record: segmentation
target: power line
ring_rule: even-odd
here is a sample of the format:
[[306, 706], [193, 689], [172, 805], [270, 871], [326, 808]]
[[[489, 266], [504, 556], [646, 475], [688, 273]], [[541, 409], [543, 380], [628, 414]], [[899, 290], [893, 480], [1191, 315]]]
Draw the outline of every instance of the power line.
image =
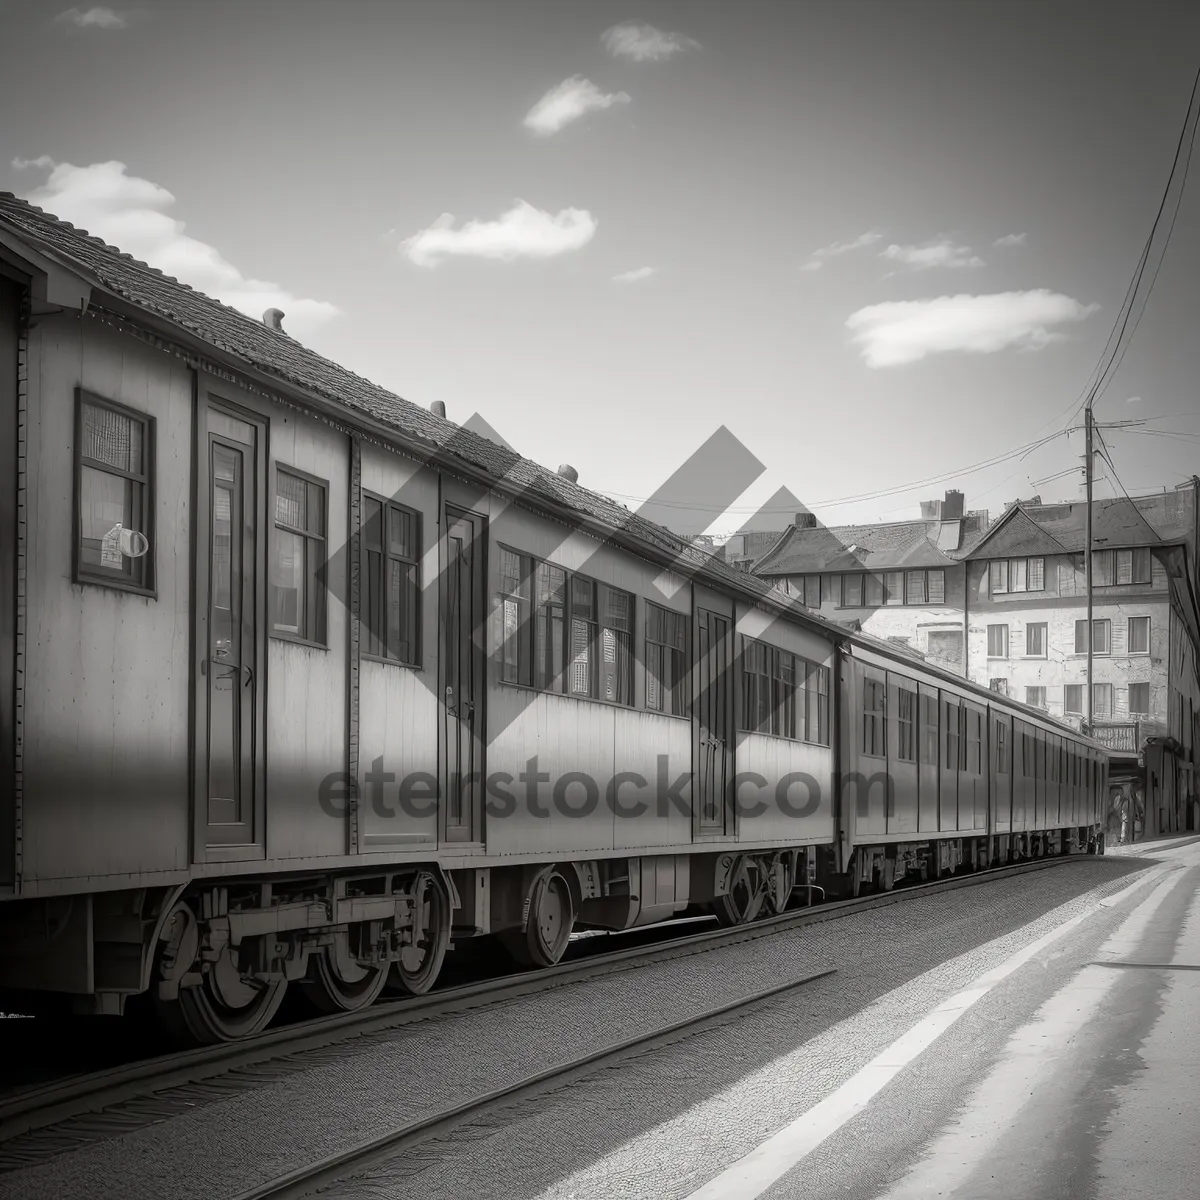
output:
[[[1114, 368], [1114, 359], [1119, 363], [1117, 352], [1129, 323], [1136, 297], [1162, 216], [1165, 210], [1178, 167], [1185, 141], [1189, 141], [1187, 162], [1190, 167], [1191, 150], [1196, 134], [1192, 111], [1200, 84], [1200, 70], [1198, 68], [1172, 164], [1171, 170], [1149, 235], [1144, 246], [1133, 277], [1104, 348], [1078, 403], [1074, 401], [1070, 407], [1048, 424], [1056, 422], [1073, 408], [1072, 421], [1084, 407], [1089, 407], [1094, 401], [1105, 378]], [[1170, 237], [1169, 233], [1138, 318], [1139, 322], [1158, 274]], [[1182, 194], [1182, 186], [1171, 221], [1172, 231]], [[1193, 126], [1191, 139], [1186, 138], [1189, 124]], [[1114, 332], [1118, 335], [1114, 343], [1113, 336]], [[1185, 166], [1184, 181], [1187, 170]]]

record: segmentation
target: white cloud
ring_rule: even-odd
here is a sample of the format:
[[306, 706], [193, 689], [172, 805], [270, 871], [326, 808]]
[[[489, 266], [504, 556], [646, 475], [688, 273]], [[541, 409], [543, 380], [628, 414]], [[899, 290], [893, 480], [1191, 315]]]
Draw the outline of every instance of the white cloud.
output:
[[212, 247], [184, 233], [185, 223], [167, 214], [177, 201], [169, 191], [150, 181], [127, 174], [125, 164], [114, 161], [79, 167], [43, 156], [33, 160], [13, 159], [14, 169], [36, 168], [50, 172], [46, 182], [24, 197], [32, 203], [142, 261], [257, 320], [270, 307], [282, 308], [287, 318], [285, 328], [299, 336], [338, 315], [338, 309], [330, 303], [297, 297], [276, 283], [247, 278]]
[[594, 235], [598, 223], [588, 211], [572, 208], [561, 210], [556, 216], [536, 208], [517, 198], [513, 207], [493, 221], [468, 221], [459, 229], [453, 229], [455, 218], [449, 213], [442, 214], [432, 225], [401, 243], [402, 252], [417, 266], [434, 267], [445, 256], [457, 255], [509, 261], [522, 257], [543, 259], [579, 249], [588, 243]]
[[853, 342], [859, 347], [867, 367], [879, 368], [916, 362], [932, 354], [952, 352], [991, 353], [1012, 347], [1034, 351], [1064, 337], [1050, 328], [1056, 324], [1083, 320], [1100, 308], [1096, 304], [1085, 305], [1069, 297], [1043, 289], [987, 295], [955, 295], [926, 300], [881, 303], [858, 310], [845, 321]]
[[637, 282], [650, 277], [657, 273], [658, 268], [646, 266], [628, 271], [618, 274], [613, 277], [613, 282]]
[[867, 232], [848, 242], [836, 242], [815, 251], [801, 269], [808, 271], [815, 271], [820, 269], [828, 259], [869, 246], [879, 241], [882, 235], [877, 232]]
[[68, 24], [80, 29], [105, 29], [112, 30], [125, 28], [128, 24], [128, 16], [106, 7], [97, 6], [84, 10], [77, 8], [71, 8], [59, 14], [55, 19], [57, 23]]
[[683, 51], [700, 49], [699, 43], [683, 34], [666, 32], [648, 24], [632, 22], [627, 22], [608, 28], [601, 37], [607, 49], [616, 57], [626, 58], [636, 62], [657, 61], [668, 58]]
[[590, 112], [604, 110], [616, 104], [630, 103], [630, 96], [624, 92], [609, 94], [603, 92], [589, 81], [578, 75], [570, 78], [549, 91], [536, 103], [524, 119], [524, 126], [543, 136], [551, 135]]
[[1027, 236], [1025, 233], [1006, 235], [995, 240], [993, 245], [997, 247], [1013, 247], [1025, 245]]
[[890, 245], [881, 253], [882, 257], [898, 262], [915, 270], [925, 270], [935, 268], [952, 268], [981, 267], [985, 265], [982, 259], [974, 255], [970, 247], [954, 244], [949, 238], [939, 237], [923, 245]]

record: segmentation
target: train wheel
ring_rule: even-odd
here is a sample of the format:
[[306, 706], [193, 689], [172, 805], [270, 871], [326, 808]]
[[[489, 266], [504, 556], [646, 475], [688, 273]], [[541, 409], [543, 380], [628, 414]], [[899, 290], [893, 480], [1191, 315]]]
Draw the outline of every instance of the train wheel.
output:
[[388, 982], [389, 988], [413, 995], [425, 994], [432, 988], [442, 967], [451, 939], [451, 902], [443, 880], [434, 872], [420, 871], [415, 877], [409, 890], [413, 900], [413, 942], [401, 950], [400, 957], [393, 965]]
[[731, 927], [752, 922], [761, 915], [767, 894], [769, 882], [757, 861], [749, 855], [740, 855], [732, 870], [727, 894], [719, 896], [713, 901], [713, 911], [722, 926]]
[[575, 919], [574, 899], [567, 878], [552, 866], [540, 872], [533, 880], [527, 893], [528, 915], [525, 929], [509, 929], [500, 934], [501, 940], [512, 956], [520, 965], [537, 968], [552, 966], [560, 961], [568, 946]]
[[239, 971], [232, 948], [226, 947], [197, 986], [180, 989], [177, 1002], [183, 1024], [197, 1045], [212, 1045], [253, 1036], [264, 1030], [279, 1010], [287, 989], [287, 979], [280, 978], [265, 982], [245, 979]]
[[351, 951], [348, 931], [340, 930], [336, 936], [334, 944], [325, 948], [310, 959], [310, 976], [301, 986], [305, 999], [320, 1012], [331, 1013], [355, 1011], [372, 1003], [378, 998], [388, 980], [389, 968], [387, 964], [368, 966], [361, 965]]

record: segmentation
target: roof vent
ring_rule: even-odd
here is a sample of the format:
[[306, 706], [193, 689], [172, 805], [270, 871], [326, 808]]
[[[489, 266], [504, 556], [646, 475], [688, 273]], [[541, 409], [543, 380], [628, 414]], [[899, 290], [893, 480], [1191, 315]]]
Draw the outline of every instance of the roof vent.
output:
[[263, 324], [270, 328], [281, 332], [283, 331], [282, 322], [285, 315], [282, 310], [273, 307], [265, 311], [262, 318]]
[[446, 408], [444, 402], [438, 401], [433, 401], [430, 406], [430, 411], [436, 416], [444, 419], [446, 416]]
[[563, 464], [559, 466], [557, 473], [571, 482], [578, 483], [578, 472], [574, 467], [568, 464]]
[[817, 521], [815, 515], [809, 512], [800, 512], [795, 514], [795, 527], [798, 529], [811, 529], [816, 527]]

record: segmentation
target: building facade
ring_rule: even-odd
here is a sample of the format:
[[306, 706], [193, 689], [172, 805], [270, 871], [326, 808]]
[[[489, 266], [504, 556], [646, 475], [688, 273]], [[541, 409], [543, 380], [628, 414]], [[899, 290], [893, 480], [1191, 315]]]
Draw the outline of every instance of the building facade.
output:
[[[1126, 780], [1127, 831], [1144, 835], [1200, 828], [1193, 769], [1199, 734], [1200, 682], [1197, 677], [1197, 516], [1197, 480], [1171, 492], [1142, 497], [1097, 500], [1093, 504], [1092, 719], [1094, 733], [1112, 749], [1114, 784]], [[1016, 505], [964, 548], [966, 616], [968, 677], [1079, 727], [1086, 721], [1088, 631], [1085, 574], [1086, 504]]]
[[957, 551], [986, 527], [986, 513], [964, 513], [962, 493], [948, 492], [944, 501], [924, 502], [922, 520], [857, 526], [823, 527], [810, 512], [797, 513], [796, 522], [753, 567], [754, 572], [829, 619], [852, 625], [963, 675], [966, 670], [965, 590], [967, 573]]

